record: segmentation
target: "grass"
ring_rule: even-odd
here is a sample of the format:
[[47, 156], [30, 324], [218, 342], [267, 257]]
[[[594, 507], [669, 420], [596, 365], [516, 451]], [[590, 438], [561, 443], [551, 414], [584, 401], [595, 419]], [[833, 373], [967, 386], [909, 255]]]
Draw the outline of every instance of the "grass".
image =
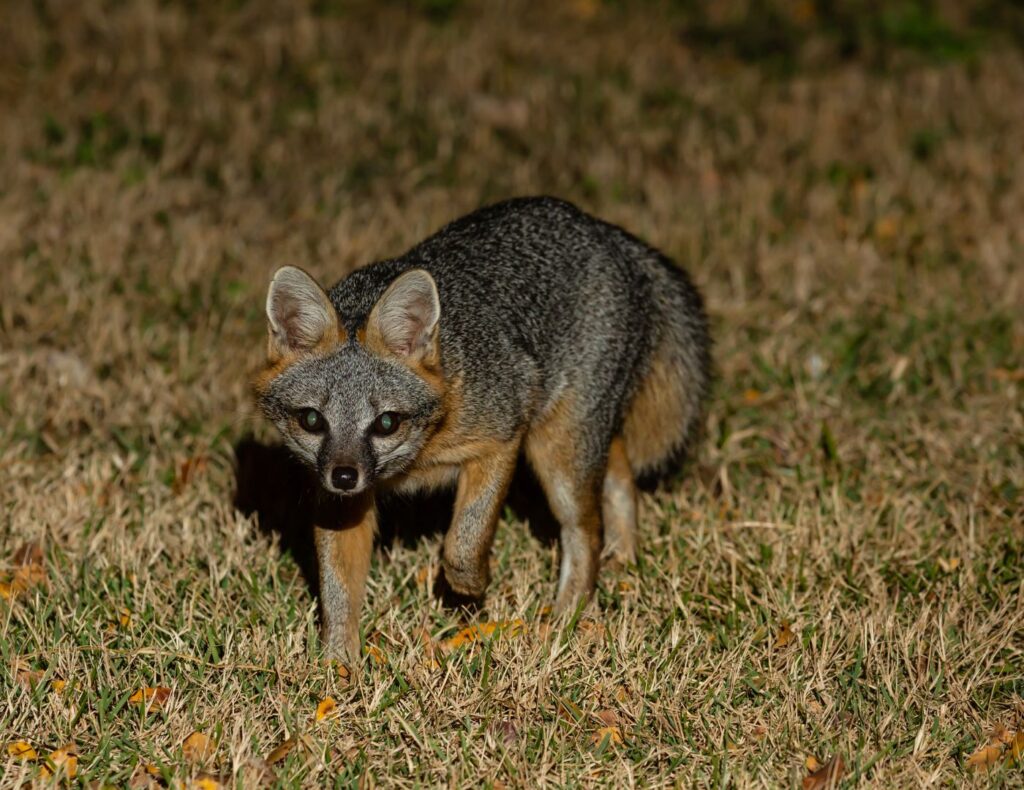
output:
[[[16, 0], [0, 10], [0, 26], [15, 31], [0, 59], [0, 558], [11, 581], [24, 543], [42, 547], [28, 588], [0, 606], [0, 733], [46, 754], [74, 742], [78, 785], [192, 784], [203, 778], [233, 786], [800, 786], [807, 757], [844, 759], [843, 786], [1020, 785], [1021, 765], [973, 771], [966, 761], [997, 729], [1024, 730], [1024, 273], [1023, 56], [994, 29], [1017, 18], [1008, 6], [907, 3], [882, 16], [851, 3], [750, 6], [788, 26], [776, 37], [759, 35], [740, 4], [510, 3], [87, 3], [57, 6]], [[700, 448], [683, 476], [643, 501], [638, 566], [603, 570], [596, 604], [564, 631], [545, 621], [558, 553], [510, 512], [497, 537], [487, 608], [477, 619], [443, 608], [430, 592], [441, 538], [412, 518], [413, 537], [384, 542], [376, 553], [362, 629], [372, 652], [356, 679], [317, 662], [317, 614], [300, 547], [302, 504], [251, 406], [246, 384], [264, 349], [263, 289], [277, 264], [301, 264], [328, 282], [363, 262], [400, 252], [448, 219], [501, 196], [556, 193], [636, 232], [686, 264], [706, 295], [716, 335], [717, 382]], [[447, 653], [436, 648], [470, 622], [521, 620], [525, 625]], [[2, 755], [0, 786], [41, 778], [43, 764]], [[235, 493], [268, 467], [286, 475], [247, 505]], [[147, 712], [129, 698], [143, 686], [171, 689], [165, 705]], [[185, 756], [182, 743], [195, 730], [214, 740], [213, 754]], [[290, 737], [295, 746], [269, 768], [263, 758]], [[315, 721], [324, 698], [336, 700], [338, 717]], [[859, 10], [860, 27], [839, 24]]]

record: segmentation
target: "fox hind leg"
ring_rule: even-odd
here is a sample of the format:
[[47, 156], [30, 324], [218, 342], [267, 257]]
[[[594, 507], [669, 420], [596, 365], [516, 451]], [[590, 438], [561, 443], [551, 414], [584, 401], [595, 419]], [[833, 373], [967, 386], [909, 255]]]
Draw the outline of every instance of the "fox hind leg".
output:
[[561, 562], [555, 610], [560, 613], [572, 610], [581, 601], [589, 598], [595, 587], [602, 543], [602, 475], [601, 464], [587, 458], [579, 443], [573, 440], [574, 432], [579, 430], [579, 418], [573, 414], [568, 401], [563, 400], [543, 421], [528, 433], [525, 444], [526, 456], [545, 492], [551, 509], [561, 526]]
[[623, 564], [633, 564], [636, 558], [637, 493], [632, 470], [629, 463], [624, 439], [620, 436], [613, 439], [609, 449], [607, 467], [604, 478], [602, 496], [602, 511], [604, 526], [604, 546], [603, 555]]

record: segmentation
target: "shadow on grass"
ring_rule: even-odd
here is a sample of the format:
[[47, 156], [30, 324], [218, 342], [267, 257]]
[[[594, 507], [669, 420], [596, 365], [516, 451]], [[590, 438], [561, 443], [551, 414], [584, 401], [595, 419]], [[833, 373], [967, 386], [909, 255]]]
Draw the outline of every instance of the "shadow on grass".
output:
[[[318, 568], [313, 539], [314, 523], [338, 523], [341, 517], [331, 512], [342, 506], [343, 501], [325, 494], [310, 473], [281, 444], [267, 444], [247, 436], [235, 445], [236, 492], [233, 505], [246, 516], [256, 515], [260, 532], [278, 537], [282, 549], [294, 559], [312, 595], [318, 593]], [[422, 495], [385, 497], [379, 503], [379, 545], [387, 549], [397, 542], [412, 549], [425, 538], [443, 534], [451, 523], [454, 501], [453, 491]], [[516, 518], [528, 523], [532, 535], [546, 547], [557, 541], [559, 529], [538, 482], [525, 464], [520, 462], [506, 502]], [[439, 573], [434, 592], [448, 605], [457, 608], [474, 608], [481, 603], [455, 594]]]

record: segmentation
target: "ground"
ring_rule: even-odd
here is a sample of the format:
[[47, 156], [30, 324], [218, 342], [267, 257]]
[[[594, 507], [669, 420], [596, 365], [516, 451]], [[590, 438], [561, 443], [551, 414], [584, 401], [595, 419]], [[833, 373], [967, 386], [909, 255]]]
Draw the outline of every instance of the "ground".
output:
[[[849, 2], [743, 3], [592, 2], [156, 2], [8, 0], [0, 16], [0, 451], [0, 714], [2, 787], [43, 776], [74, 743], [81, 784], [176, 783], [396, 786], [800, 786], [815, 759], [842, 758], [845, 786], [1020, 785], [1011, 736], [1024, 727], [1024, 66], [1021, 10], [998, 2], [870, 4]], [[296, 263], [329, 282], [364, 262], [398, 253], [452, 217], [504, 196], [555, 193], [632, 230], [685, 265], [706, 296], [715, 338], [716, 381], [699, 446], [678, 480], [643, 498], [638, 565], [602, 571], [596, 603], [569, 629], [554, 628], [543, 613], [553, 597], [557, 552], [509, 511], [498, 533], [486, 610], [473, 618], [441, 606], [432, 593], [440, 536], [387, 540], [375, 554], [363, 627], [369, 655], [357, 678], [317, 661], [317, 602], [304, 576], [297, 527], [303, 508], [267, 429], [253, 412], [248, 383], [266, 348], [262, 301], [273, 268]], [[449, 641], [470, 623], [507, 625], [459, 647]], [[989, 772], [969, 763], [992, 739], [992, 761]]]

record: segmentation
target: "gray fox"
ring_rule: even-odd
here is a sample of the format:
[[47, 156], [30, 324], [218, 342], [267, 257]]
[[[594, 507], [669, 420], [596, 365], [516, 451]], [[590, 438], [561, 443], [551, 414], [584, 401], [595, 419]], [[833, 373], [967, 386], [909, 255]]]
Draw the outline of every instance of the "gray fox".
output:
[[273, 277], [265, 304], [269, 323], [268, 363], [254, 383], [258, 405], [296, 456], [314, 472], [328, 493], [344, 498], [341, 522], [315, 526], [324, 648], [328, 657], [359, 660], [358, 622], [376, 527], [378, 493], [455, 488], [454, 516], [443, 543], [442, 568], [448, 586], [459, 594], [479, 599], [488, 584], [489, 554], [504, 498], [521, 453], [536, 474], [560, 527], [561, 558], [555, 612], [571, 611], [593, 593], [602, 551], [625, 562], [634, 560], [638, 479], [655, 480], [675, 466], [694, 434], [710, 379], [710, 339], [702, 298], [685, 273], [662, 254], [621, 229], [557, 198], [514, 198], [457, 219], [398, 258], [377, 262], [355, 271], [327, 291], [301, 269], [284, 265]]

